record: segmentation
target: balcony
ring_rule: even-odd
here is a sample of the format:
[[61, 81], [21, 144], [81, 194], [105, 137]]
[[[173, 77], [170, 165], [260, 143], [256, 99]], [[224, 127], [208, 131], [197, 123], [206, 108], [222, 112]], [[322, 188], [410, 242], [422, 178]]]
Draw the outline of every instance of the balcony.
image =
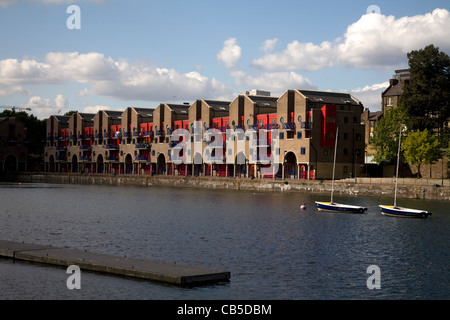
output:
[[76, 140], [76, 135], [73, 135], [73, 134], [69, 136], [69, 139], [72, 140]]
[[106, 146], [105, 144], [105, 149], [108, 150], [119, 150], [119, 145], [115, 144], [107, 144]]
[[149, 156], [147, 155], [136, 155], [135, 159], [136, 161], [140, 161], [144, 162], [149, 161]]
[[136, 149], [148, 149], [150, 148], [150, 144], [144, 143], [136, 143], [135, 146]]
[[95, 135], [95, 139], [102, 139], [103, 138], [103, 134], [99, 133], [96, 133]]
[[67, 136], [59, 136], [58, 139], [60, 141], [65, 141], [69, 140], [69, 137]]
[[130, 132], [124, 131], [122, 135], [123, 135], [123, 138], [131, 138], [132, 137], [132, 133]]
[[156, 136], [164, 136], [165, 135], [165, 131], [163, 130], [157, 130], [156, 132]]
[[288, 123], [283, 123], [282, 125], [282, 129], [285, 130], [295, 130], [295, 123], [291, 122], [286, 122]]
[[119, 156], [113, 155], [109, 155], [111, 156], [107, 156], [105, 159], [105, 161], [110, 162], [119, 162]]
[[56, 156], [55, 158], [56, 160], [54, 161], [61, 162], [65, 162], [67, 161], [67, 157], [65, 156], [58, 155], [60, 156]]
[[[169, 143], [169, 148], [172, 148], [170, 149], [176, 148], [177, 145], [179, 144], [183, 145], [185, 143], [183, 142], [177, 141], [173, 141]], [[179, 148], [181, 147], [177, 147], [177, 150]]]
[[301, 122], [301, 129], [310, 130], [311, 130], [312, 126], [312, 123], [308, 122]]
[[92, 148], [92, 146], [90, 145], [81, 145], [80, 148], [80, 150], [87, 151], [91, 150]]
[[59, 151], [67, 151], [67, 146], [56, 146], [56, 150]]
[[91, 162], [92, 160], [91, 156], [83, 155], [85, 156], [80, 156], [79, 161], [82, 162]]

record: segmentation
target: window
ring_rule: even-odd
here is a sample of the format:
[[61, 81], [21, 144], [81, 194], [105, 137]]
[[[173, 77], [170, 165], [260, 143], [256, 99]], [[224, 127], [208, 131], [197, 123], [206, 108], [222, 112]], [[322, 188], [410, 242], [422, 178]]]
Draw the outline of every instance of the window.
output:
[[282, 140], [284, 139], [284, 132], [280, 132], [279, 135], [279, 139]]
[[388, 97], [387, 99], [386, 97], [386, 106], [393, 106], [393, 99], [392, 97]]
[[300, 131], [298, 132], [297, 133], [297, 139], [302, 139], [302, 132]]
[[305, 147], [301, 147], [301, 155], [305, 155], [306, 153], [306, 148]]

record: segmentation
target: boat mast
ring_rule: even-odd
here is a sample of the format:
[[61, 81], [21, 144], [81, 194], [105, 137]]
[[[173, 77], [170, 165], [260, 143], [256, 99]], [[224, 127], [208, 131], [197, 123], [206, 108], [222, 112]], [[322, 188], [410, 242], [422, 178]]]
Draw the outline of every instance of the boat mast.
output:
[[394, 202], [394, 207], [396, 207], [397, 190], [398, 178], [399, 167], [400, 153], [401, 139], [402, 125], [400, 125], [399, 141], [398, 146], [397, 161], [396, 176], [395, 185]]
[[332, 182], [331, 199], [330, 203], [332, 204], [333, 202], [334, 183], [335, 176], [335, 172], [336, 156], [337, 147], [338, 137], [338, 128], [337, 126], [336, 133], [335, 141], [334, 158], [333, 167]]

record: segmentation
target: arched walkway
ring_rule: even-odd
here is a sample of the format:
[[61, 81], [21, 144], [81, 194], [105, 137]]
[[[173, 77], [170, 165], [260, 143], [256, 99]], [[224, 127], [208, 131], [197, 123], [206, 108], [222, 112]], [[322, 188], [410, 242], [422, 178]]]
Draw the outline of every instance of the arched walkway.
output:
[[283, 163], [283, 178], [292, 179], [296, 179], [298, 178], [297, 165], [297, 160], [295, 155], [292, 151], [288, 151], [285, 155]]
[[160, 153], [157, 158], [157, 167], [156, 174], [158, 174], [162, 175], [166, 174], [166, 162], [165, 157], [163, 153]]
[[132, 174], [133, 172], [133, 167], [132, 158], [131, 154], [127, 154], [125, 158], [125, 173], [128, 174]]

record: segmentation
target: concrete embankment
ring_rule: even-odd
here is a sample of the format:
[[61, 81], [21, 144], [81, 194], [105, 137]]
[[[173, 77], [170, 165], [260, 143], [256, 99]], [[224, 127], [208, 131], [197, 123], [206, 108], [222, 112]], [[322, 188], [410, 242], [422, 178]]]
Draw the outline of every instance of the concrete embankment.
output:
[[228, 281], [230, 278], [230, 272], [158, 262], [141, 259], [96, 253], [66, 248], [60, 248], [49, 246], [15, 242], [0, 240], [0, 257], [51, 265], [66, 267], [73, 265], [78, 266], [81, 270], [85, 270], [149, 280], [177, 285], [197, 285], [210, 282], [215, 282]]
[[[293, 192], [326, 193], [331, 193], [331, 181], [325, 181], [289, 179], [284, 180], [268, 178], [261, 179], [239, 178], [209, 177], [193, 177], [173, 176], [125, 175], [88, 174], [21, 173], [17, 175], [17, 181], [24, 182], [58, 183], [73, 184], [118, 185], [163, 186], [189, 187], [217, 189], [251, 190], [275, 192]], [[403, 198], [437, 200], [443, 200], [450, 201], [450, 180], [428, 179], [400, 178], [398, 182], [397, 198]], [[335, 194], [362, 196], [380, 196], [393, 197], [395, 184], [395, 178], [355, 178], [335, 181], [334, 186]]]

